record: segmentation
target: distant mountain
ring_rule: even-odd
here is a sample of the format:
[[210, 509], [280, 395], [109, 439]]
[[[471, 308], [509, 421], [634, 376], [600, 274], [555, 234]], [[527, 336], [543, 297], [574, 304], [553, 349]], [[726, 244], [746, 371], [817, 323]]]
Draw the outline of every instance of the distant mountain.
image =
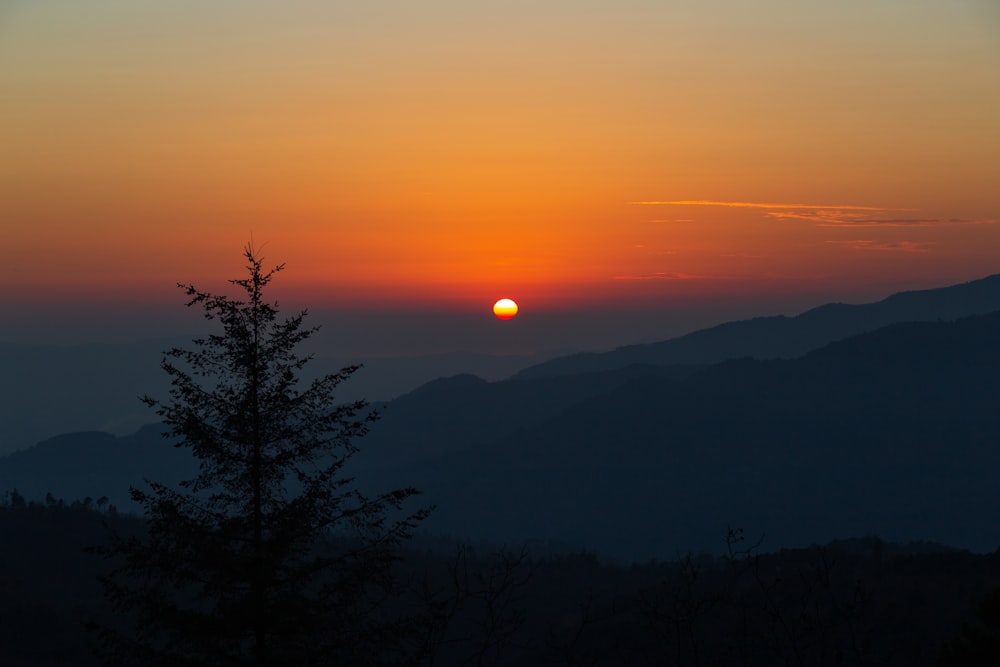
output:
[[[740, 526], [751, 536], [765, 534], [770, 549], [872, 534], [894, 541], [927, 540], [987, 552], [1000, 546], [1000, 418], [1000, 312], [949, 321], [900, 323], [835, 342], [795, 359], [734, 359], [714, 364], [671, 366], [638, 364], [604, 372], [487, 382], [468, 374], [437, 380], [381, 406], [383, 416], [364, 440], [352, 470], [363, 487], [373, 491], [403, 484], [424, 489], [423, 501], [437, 507], [426, 528], [448, 536], [503, 542], [530, 539], [578, 545], [625, 560], [674, 557], [690, 550], [719, 552], [728, 526]], [[91, 433], [64, 436], [0, 460], [0, 487], [69, 498], [108, 495], [116, 504], [129, 485], [148, 477], [170, 481], [192, 464], [149, 427], [126, 439]]]
[[155, 417], [137, 398], [144, 393], [158, 394], [169, 389], [169, 380], [159, 366], [163, 350], [182, 341], [167, 339], [121, 344], [93, 344], [74, 346], [0, 343], [0, 447], [0, 455], [26, 448], [57, 434], [92, 430], [116, 433], [131, 433]]
[[633, 366], [617, 372], [484, 383], [462, 378], [439, 382], [390, 403], [361, 456], [381, 484], [409, 483], [426, 490], [427, 501], [438, 506], [430, 525], [446, 533], [501, 540], [535, 537], [582, 545], [624, 558], [672, 557], [689, 549], [719, 551], [727, 525], [767, 534], [771, 546], [792, 546], [873, 533], [897, 540], [928, 539], [982, 551], [1000, 546], [1000, 418], [1000, 312], [956, 321], [899, 324], [834, 343], [794, 360], [739, 359], [702, 367]]
[[48, 439], [32, 447], [0, 458], [0, 492], [15, 489], [30, 499], [42, 499], [49, 493], [68, 500], [108, 497], [111, 503], [126, 511], [132, 508], [129, 493], [129, 486], [143, 487], [145, 478], [173, 484], [196, 473], [198, 466], [187, 450], [175, 448], [162, 436], [163, 428], [157, 425], [149, 425], [128, 436], [116, 436], [102, 432], [83, 432], [66, 434]]
[[[46, 438], [66, 432], [99, 431], [120, 434], [131, 433], [156, 417], [137, 397], [143, 394], [163, 396], [169, 388], [169, 379], [159, 366], [164, 350], [175, 346], [191, 347], [191, 337], [178, 337], [117, 344], [55, 345], [0, 343], [0, 455], [27, 448]], [[317, 349], [315, 362], [307, 369], [314, 374], [334, 372], [347, 365], [364, 362], [365, 367], [343, 386], [343, 397], [389, 400], [440, 376], [464, 372], [476, 373], [490, 379], [500, 379], [552, 355], [510, 356], [461, 353], [370, 359], [334, 357]]]
[[948, 320], [1000, 310], [1000, 274], [974, 281], [943, 288], [898, 293], [876, 303], [856, 305], [836, 303], [820, 306], [794, 317], [774, 316], [726, 323], [662, 342], [626, 346], [604, 353], [579, 353], [553, 359], [520, 371], [515, 377], [521, 378], [588, 373], [609, 370], [632, 364], [675, 364], [714, 363], [732, 358], [751, 357], [760, 359], [793, 358], [831, 342], [898, 322]]
[[[862, 305], [826, 304], [795, 317], [775, 316], [728, 323], [662, 342], [627, 346], [607, 353], [583, 353], [553, 358], [555, 352], [524, 356], [460, 353], [365, 359], [335, 356], [321, 348], [315, 350], [316, 360], [309, 370], [317, 374], [335, 371], [345, 365], [364, 362], [365, 368], [344, 385], [343, 398], [392, 399], [437, 378], [466, 372], [492, 381], [507, 377], [528, 378], [613, 371], [632, 365], [706, 364], [744, 356], [766, 359], [795, 357], [833, 341], [895, 322], [944, 320], [1000, 310], [1000, 274], [964, 284], [938, 289], [899, 293], [877, 303]], [[190, 346], [190, 336], [116, 344], [59, 345], [0, 343], [0, 455], [30, 447], [42, 440], [66, 432], [101, 431], [125, 436], [152, 419], [151, 411], [136, 398], [142, 394], [163, 395], [170, 385], [159, 365], [163, 350], [176, 346]]]
[[465, 451], [474, 443], [492, 439], [501, 434], [522, 432], [593, 397], [608, 395], [639, 379], [658, 378], [669, 384], [683, 382], [705, 366], [653, 366], [633, 365], [621, 369], [570, 377], [544, 377], [536, 379], [489, 382], [468, 374], [439, 379], [386, 404], [378, 404], [382, 417], [367, 438], [371, 446], [365, 448], [377, 452], [376, 467], [387, 464], [404, 465], [456, 451]]
[[[634, 378], [652, 373], [680, 379], [694, 370], [680, 367], [644, 369], [636, 367], [612, 373], [596, 374], [585, 381], [545, 380], [527, 388], [518, 383], [491, 383], [469, 374], [429, 382], [397, 402], [374, 404], [374, 408], [391, 417], [388, 429], [378, 424], [376, 433], [360, 443], [364, 451], [379, 442], [375, 466], [363, 453], [358, 462], [362, 468], [379, 470], [451, 451], [452, 444], [497, 434], [497, 414], [505, 414], [504, 429], [535, 422], [555, 407], [566, 407]], [[146, 425], [129, 435], [119, 436], [97, 431], [72, 432], [49, 438], [32, 447], [0, 457], [0, 492], [15, 489], [29, 498], [42, 499], [48, 493], [70, 500], [106, 496], [122, 509], [130, 509], [129, 486], [142, 486], [144, 478], [173, 483], [196, 474], [196, 463], [185, 449], [174, 448], [160, 425]], [[381, 435], [401, 429], [404, 435], [389, 442]], [[461, 396], [469, 396], [470, 403], [462, 404]]]

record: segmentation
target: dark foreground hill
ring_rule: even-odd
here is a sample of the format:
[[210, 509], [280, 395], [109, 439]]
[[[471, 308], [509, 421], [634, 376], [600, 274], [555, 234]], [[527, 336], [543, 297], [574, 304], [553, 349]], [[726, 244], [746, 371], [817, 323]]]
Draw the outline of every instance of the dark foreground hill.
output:
[[[956, 321], [899, 324], [838, 342], [792, 360], [739, 359], [707, 366], [634, 366], [602, 373], [487, 383], [468, 375], [437, 381], [388, 404], [353, 463], [360, 483], [370, 489], [415, 485], [437, 509], [425, 527], [448, 536], [502, 541], [539, 540], [588, 548], [626, 561], [673, 557], [690, 550], [718, 553], [729, 525], [766, 536], [773, 549], [871, 533], [896, 541], [925, 539], [979, 551], [993, 551], [1000, 543], [1000, 418], [1000, 312]], [[123, 507], [128, 486], [148, 478], [170, 481], [181, 477], [191, 462], [148, 428], [126, 439], [91, 433], [61, 437], [0, 461], [0, 488], [15, 488], [36, 497], [49, 491], [66, 497], [106, 496]]]
[[[406, 642], [419, 665], [703, 665], [769, 667], [773, 665], [931, 667], [945, 646], [953, 648], [964, 623], [988, 640], [996, 630], [996, 618], [975, 614], [976, 601], [996, 599], [1000, 570], [998, 554], [977, 555], [929, 544], [895, 544], [867, 538], [772, 553], [738, 541], [724, 557], [695, 556], [628, 567], [605, 564], [586, 552], [539, 558], [515, 548], [497, 550], [437, 542], [433, 553], [419, 537], [408, 545], [397, 565], [403, 585], [378, 605], [387, 614], [406, 614], [415, 630]], [[9, 495], [0, 502], [0, 531], [9, 546], [0, 552], [0, 581], [5, 595], [0, 610], [0, 664], [27, 667], [99, 664], [92, 652], [96, 637], [84, 631], [86, 622], [114, 622], [96, 579], [109, 565], [82, 549], [105, 540], [109, 527], [127, 534], [142, 530], [141, 521], [81, 502], [25, 503], [23, 498]], [[943, 665], [974, 664], [960, 659]]]
[[610, 370], [633, 364], [671, 364], [716, 363], [732, 358], [751, 357], [760, 359], [793, 358], [834, 341], [899, 322], [948, 320], [1000, 310], [1000, 274], [978, 280], [942, 288], [897, 293], [875, 303], [854, 305], [835, 303], [820, 306], [794, 317], [775, 316], [730, 322], [657, 343], [631, 345], [601, 353], [580, 353], [553, 359], [520, 371], [515, 377], [520, 378], [589, 373]]

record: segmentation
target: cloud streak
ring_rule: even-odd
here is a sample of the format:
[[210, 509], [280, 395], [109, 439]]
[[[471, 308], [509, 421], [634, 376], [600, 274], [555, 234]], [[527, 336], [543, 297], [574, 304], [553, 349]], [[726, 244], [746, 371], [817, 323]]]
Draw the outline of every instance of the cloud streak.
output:
[[706, 276], [701, 275], [675, 272], [652, 272], [654, 273], [615, 275], [614, 280], [636, 280], [640, 281], [655, 280], [669, 280], [673, 281], [696, 280], [702, 279]]
[[909, 212], [917, 209], [856, 205], [834, 205], [820, 204], [699, 200], [675, 200], [673, 201], [633, 201], [631, 205], [658, 206], [697, 206], [762, 209], [768, 217], [780, 220], [802, 220], [820, 227], [857, 228], [864, 227], [932, 227], [954, 225], [996, 224], [997, 220], [898, 216], [884, 214], [892, 212]]
[[766, 215], [778, 219], [793, 219], [809, 221], [820, 227], [926, 227], [962, 224], [978, 224], [984, 221], [979, 221], [951, 218], [870, 217], [868, 213], [857, 213], [844, 210], [830, 210], [823, 209], [812, 211], [769, 211]]
[[932, 242], [923, 242], [907, 241], [889, 242], [870, 240], [855, 239], [838, 241], [828, 240], [826, 243], [853, 250], [866, 251], [900, 252], [915, 253], [925, 253], [930, 251], [930, 247], [935, 244]]
[[676, 201], [634, 201], [629, 203], [633, 205], [650, 205], [659, 206], [663, 205], [680, 206], [706, 206], [740, 208], [755, 208], [776, 210], [789, 209], [809, 210], [822, 209], [837, 210], [870, 211], [909, 210], [912, 209], [893, 209], [882, 207], [851, 205], [827, 205], [784, 203], [745, 202], [702, 200], [680, 200]]

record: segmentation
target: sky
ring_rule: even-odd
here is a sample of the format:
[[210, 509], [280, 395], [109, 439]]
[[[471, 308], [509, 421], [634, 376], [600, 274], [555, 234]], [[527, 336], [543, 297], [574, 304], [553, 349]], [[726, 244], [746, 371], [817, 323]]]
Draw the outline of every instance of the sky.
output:
[[[714, 321], [799, 310], [828, 301], [861, 302], [902, 290], [944, 286], [1000, 272], [1000, 6], [993, 0], [531, 0], [214, 1], [7, 0], [0, 5], [0, 243], [0, 341], [154, 334], [169, 329], [182, 300], [177, 281], [219, 292], [243, 272], [242, 249], [251, 239], [269, 262], [287, 264], [274, 290], [285, 303], [307, 306], [344, 330], [342, 344], [375, 354], [419, 337], [422, 352], [457, 346], [484, 351], [524, 351], [560, 347], [604, 347], [665, 337]], [[489, 309], [500, 296], [517, 299], [522, 313], [508, 323], [493, 320]]]

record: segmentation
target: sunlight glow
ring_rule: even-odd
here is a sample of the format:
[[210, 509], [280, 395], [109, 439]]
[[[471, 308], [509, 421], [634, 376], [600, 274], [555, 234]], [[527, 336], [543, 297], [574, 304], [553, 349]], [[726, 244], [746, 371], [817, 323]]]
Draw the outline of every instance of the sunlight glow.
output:
[[508, 320], [516, 316], [518, 312], [518, 306], [512, 299], [506, 298], [502, 298], [495, 303], [493, 307], [493, 314], [499, 319], [504, 320]]

